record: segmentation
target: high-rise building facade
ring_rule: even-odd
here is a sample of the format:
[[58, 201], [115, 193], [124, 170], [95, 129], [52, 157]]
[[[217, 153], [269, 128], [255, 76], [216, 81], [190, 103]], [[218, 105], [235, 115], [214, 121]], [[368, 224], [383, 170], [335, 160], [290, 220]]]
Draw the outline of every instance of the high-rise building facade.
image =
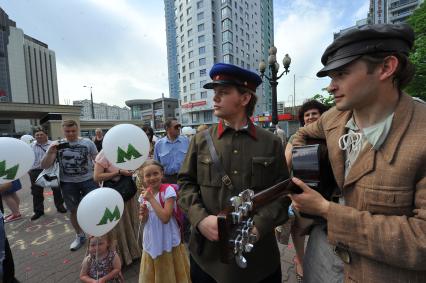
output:
[[407, 19], [413, 12], [416, 9], [425, 1], [423, 0], [370, 0], [370, 7], [368, 17], [370, 23], [380, 24], [381, 23], [395, 24], [407, 21]]
[[[179, 100], [181, 112], [181, 122], [185, 125], [211, 124], [217, 122], [217, 118], [213, 114], [213, 107], [212, 102], [213, 92], [202, 88], [210, 79], [208, 74], [213, 64], [220, 62], [233, 64], [257, 72], [258, 65], [261, 59], [266, 60], [268, 55], [267, 51], [273, 43], [273, 12], [272, 0], [176, 0], [165, 0], [167, 33], [172, 32], [169, 27], [174, 26], [175, 43], [169, 44], [170, 35], [168, 35], [168, 48], [176, 49], [176, 60], [169, 55], [169, 73], [171, 65], [176, 65], [179, 89]], [[258, 103], [254, 112], [261, 113], [270, 110], [272, 101], [269, 86], [262, 86], [257, 89]], [[172, 14], [174, 23], [168, 19]], [[169, 77], [170, 84], [175, 83]]]
[[177, 41], [176, 32], [175, 17], [176, 9], [174, 6], [174, 1], [166, 0], [164, 1], [165, 5], [166, 32], [167, 42], [167, 50], [168, 70], [169, 92], [170, 98], [179, 99], [179, 82], [177, 60]]
[[[16, 27], [16, 23], [8, 18], [8, 16], [0, 7], [0, 102], [14, 102], [44, 104], [59, 104], [55, 53], [47, 47], [48, 45], [36, 39], [24, 34], [23, 30]], [[0, 121], [1, 126], [1, 131], [18, 133], [21, 132], [30, 132], [32, 126], [37, 125], [38, 121], [36, 120], [31, 121], [27, 119], [17, 119], [13, 120], [6, 120]]]

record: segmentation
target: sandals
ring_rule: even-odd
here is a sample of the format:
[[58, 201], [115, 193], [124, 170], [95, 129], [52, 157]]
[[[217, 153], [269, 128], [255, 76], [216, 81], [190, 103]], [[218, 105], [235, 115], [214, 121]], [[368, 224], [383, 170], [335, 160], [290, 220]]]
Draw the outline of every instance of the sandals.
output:
[[296, 279], [298, 283], [303, 283], [303, 275], [301, 275], [297, 272], [297, 268], [300, 264], [297, 258], [296, 259], [296, 255], [293, 259], [293, 261], [295, 265], [295, 269]]
[[5, 223], [7, 223], [18, 220], [22, 218], [21, 214], [16, 215], [12, 214], [8, 215], [4, 220]]

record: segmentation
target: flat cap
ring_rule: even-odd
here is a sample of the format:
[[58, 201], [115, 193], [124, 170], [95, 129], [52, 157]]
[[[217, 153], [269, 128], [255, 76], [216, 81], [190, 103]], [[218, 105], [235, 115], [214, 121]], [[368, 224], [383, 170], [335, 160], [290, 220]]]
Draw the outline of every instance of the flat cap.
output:
[[329, 71], [339, 68], [359, 58], [363, 55], [385, 52], [399, 52], [408, 55], [413, 45], [414, 39], [414, 33], [411, 27], [406, 24], [372, 24], [350, 30], [344, 33], [329, 45], [322, 56], [321, 61], [324, 66], [317, 74], [318, 77], [325, 77]]
[[234, 65], [222, 63], [216, 63], [212, 68], [209, 74], [212, 80], [213, 81], [204, 85], [203, 88], [208, 89], [212, 89], [218, 85], [232, 85], [245, 87], [255, 92], [257, 87], [263, 82], [260, 76], [255, 73], [245, 69], [239, 67]]

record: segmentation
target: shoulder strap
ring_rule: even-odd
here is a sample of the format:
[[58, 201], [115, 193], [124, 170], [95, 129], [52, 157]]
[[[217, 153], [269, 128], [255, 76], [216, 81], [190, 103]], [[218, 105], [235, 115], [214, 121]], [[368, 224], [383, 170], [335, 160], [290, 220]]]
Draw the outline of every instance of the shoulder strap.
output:
[[208, 130], [202, 132], [206, 140], [213, 163], [214, 166], [219, 173], [222, 177], [221, 178], [222, 181], [228, 189], [232, 190], [233, 188], [232, 182], [230, 178], [226, 173], [223, 168], [222, 164], [220, 162], [216, 151], [210, 134]]
[[165, 202], [162, 195], [166, 193], [165, 192], [168, 186], [170, 186], [170, 184], [163, 184], [165, 183], [161, 184], [159, 191], [159, 198], [161, 206], [164, 208]]

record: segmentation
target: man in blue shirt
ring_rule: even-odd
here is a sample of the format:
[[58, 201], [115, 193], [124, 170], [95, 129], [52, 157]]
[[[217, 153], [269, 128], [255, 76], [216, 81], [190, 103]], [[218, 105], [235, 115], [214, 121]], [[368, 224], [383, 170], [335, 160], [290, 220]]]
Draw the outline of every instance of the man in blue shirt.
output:
[[169, 118], [165, 123], [166, 136], [160, 139], [155, 143], [154, 154], [154, 159], [161, 163], [165, 169], [165, 180], [167, 183], [176, 184], [177, 182], [177, 175], [185, 157], [189, 144], [189, 140], [185, 137], [180, 134], [181, 126], [176, 118]]

